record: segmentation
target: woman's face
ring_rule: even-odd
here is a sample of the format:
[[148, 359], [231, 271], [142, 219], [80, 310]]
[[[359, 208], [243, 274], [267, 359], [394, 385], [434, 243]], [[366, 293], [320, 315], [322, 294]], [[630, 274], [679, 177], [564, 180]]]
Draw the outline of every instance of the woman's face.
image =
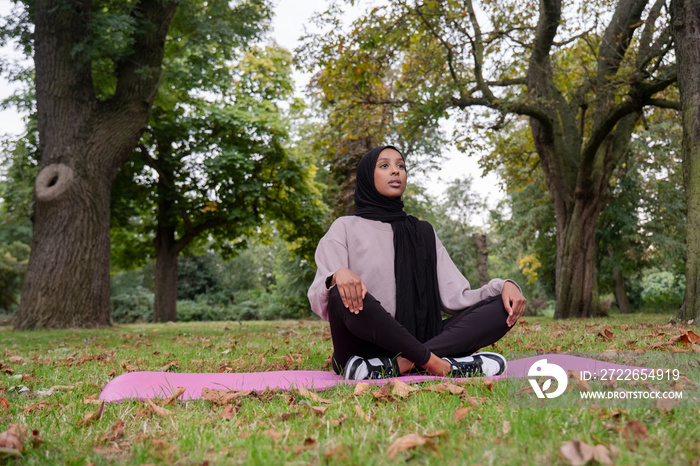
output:
[[404, 161], [400, 153], [394, 149], [387, 148], [380, 153], [375, 167], [374, 176], [374, 183], [378, 192], [388, 198], [398, 198], [405, 192], [407, 177]]

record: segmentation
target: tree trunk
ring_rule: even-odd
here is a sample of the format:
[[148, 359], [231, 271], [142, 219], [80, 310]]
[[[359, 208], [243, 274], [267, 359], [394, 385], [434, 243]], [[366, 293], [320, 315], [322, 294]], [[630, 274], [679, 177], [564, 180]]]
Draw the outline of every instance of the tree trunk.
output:
[[94, 39], [90, 25], [92, 2], [56, 0], [40, 0], [36, 2], [34, 34], [37, 118], [39, 137], [40, 171], [35, 183], [32, 245], [16, 327], [22, 329], [45, 327], [90, 327], [107, 325], [111, 322], [109, 297], [110, 217], [110, 191], [118, 168], [134, 149], [148, 121], [151, 105], [157, 91], [165, 37], [177, 4], [167, 1], [134, 3], [132, 16], [143, 23], [133, 35], [133, 53], [115, 64], [115, 75], [118, 79], [114, 97], [100, 102], [94, 94], [91, 57], [82, 53], [86, 41]]
[[480, 284], [480, 286], [484, 286], [489, 283], [488, 266], [488, 255], [489, 253], [487, 241], [487, 235], [483, 233], [472, 233], [472, 239], [477, 251], [477, 268]]
[[700, 0], [672, 0], [671, 5], [672, 22], [678, 69], [678, 81], [681, 98], [683, 129], [683, 172], [687, 203], [686, 254], [686, 287], [683, 305], [679, 312], [679, 318], [684, 321], [694, 319], [696, 323], [700, 323], [700, 260]]
[[[625, 280], [621, 269], [614, 264], [612, 267], [612, 274], [615, 298], [618, 308], [622, 314], [629, 314], [633, 312], [631, 304], [629, 300], [626, 288]], [[608, 245], [608, 253], [611, 258], [614, 258], [614, 252], [612, 246]]]
[[555, 319], [573, 317], [590, 317], [598, 314], [598, 294], [597, 281], [595, 227], [597, 217], [602, 207], [596, 208], [594, 199], [587, 202], [580, 201], [576, 203], [574, 215], [570, 217], [562, 229], [557, 231], [556, 294]]
[[179, 251], [176, 244], [174, 227], [163, 227], [159, 226], [155, 241], [156, 260], [155, 281], [154, 314], [154, 322], [173, 322], [177, 321], [177, 295], [178, 261]]
[[110, 252], [109, 219], [103, 212], [109, 212], [110, 200], [110, 182], [101, 177], [99, 173], [80, 177], [66, 164], [51, 164], [41, 170], [35, 184], [34, 225], [30, 257], [23, 290], [20, 312], [15, 323], [18, 328], [34, 328], [91, 327], [109, 325], [111, 321], [109, 299], [109, 256]]

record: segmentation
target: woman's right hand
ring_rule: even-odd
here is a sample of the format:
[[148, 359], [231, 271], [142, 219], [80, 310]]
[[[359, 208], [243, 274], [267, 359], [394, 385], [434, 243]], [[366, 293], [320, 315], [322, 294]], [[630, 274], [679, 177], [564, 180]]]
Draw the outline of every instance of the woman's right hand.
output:
[[363, 309], [363, 301], [367, 293], [367, 289], [362, 279], [354, 272], [347, 268], [341, 268], [334, 273], [331, 285], [336, 284], [343, 303], [350, 312], [357, 314]]

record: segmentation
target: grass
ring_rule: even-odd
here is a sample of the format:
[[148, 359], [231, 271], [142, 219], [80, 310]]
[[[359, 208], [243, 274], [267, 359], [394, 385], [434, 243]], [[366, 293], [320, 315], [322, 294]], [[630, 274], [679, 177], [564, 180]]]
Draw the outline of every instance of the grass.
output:
[[[358, 396], [349, 385], [318, 393], [331, 404], [317, 402], [295, 391], [269, 391], [240, 398], [234, 415], [227, 419], [223, 407], [207, 401], [178, 402], [167, 407], [173, 415], [160, 417], [144, 402], [107, 403], [100, 418], [82, 425], [80, 420], [100, 407], [93, 402], [108, 380], [128, 371], [222, 372], [319, 369], [330, 370], [331, 341], [326, 322], [296, 321], [122, 325], [100, 330], [70, 330], [19, 332], [0, 326], [0, 397], [8, 401], [0, 406], [0, 433], [11, 423], [19, 423], [43, 439], [34, 446], [26, 439], [21, 458], [0, 456], [0, 464], [146, 464], [398, 464], [408, 461], [418, 464], [570, 464], [559, 449], [572, 440], [614, 451], [615, 464], [700, 464], [700, 431], [697, 408], [628, 408], [594, 407], [553, 409], [512, 407], [507, 382], [488, 384], [475, 378], [461, 385], [466, 391], [460, 395], [424, 390], [436, 382], [415, 385], [422, 389], [405, 396], [373, 397], [374, 388]], [[545, 318], [526, 318], [492, 349], [508, 355], [523, 351], [552, 352], [656, 349], [668, 352], [689, 349], [681, 344], [658, 347], [689, 326], [667, 325], [670, 315], [632, 315], [589, 320], [555, 321]], [[398, 451], [392, 458], [388, 452], [393, 443], [410, 433], [418, 436], [405, 438], [422, 444]], [[50, 394], [40, 391], [62, 385]], [[123, 434], [114, 434], [120, 426], [123, 421]], [[21, 385], [29, 391], [16, 393]]]

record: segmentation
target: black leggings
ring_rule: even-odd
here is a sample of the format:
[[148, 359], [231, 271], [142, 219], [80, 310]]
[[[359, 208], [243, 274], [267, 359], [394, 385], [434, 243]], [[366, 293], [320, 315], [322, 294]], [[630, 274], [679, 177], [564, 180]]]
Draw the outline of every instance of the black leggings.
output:
[[443, 321], [443, 332], [422, 344], [390, 315], [372, 295], [368, 293], [363, 302], [363, 310], [356, 314], [350, 312], [343, 304], [336, 286], [330, 290], [328, 307], [330, 325], [334, 350], [332, 361], [335, 372], [340, 374], [350, 357], [357, 355], [364, 358], [401, 356], [413, 362], [417, 367], [425, 365], [429, 360], [431, 352], [440, 357], [449, 356], [466, 356], [501, 339], [511, 329], [506, 325], [507, 314], [500, 295], [486, 299], [457, 313]]

